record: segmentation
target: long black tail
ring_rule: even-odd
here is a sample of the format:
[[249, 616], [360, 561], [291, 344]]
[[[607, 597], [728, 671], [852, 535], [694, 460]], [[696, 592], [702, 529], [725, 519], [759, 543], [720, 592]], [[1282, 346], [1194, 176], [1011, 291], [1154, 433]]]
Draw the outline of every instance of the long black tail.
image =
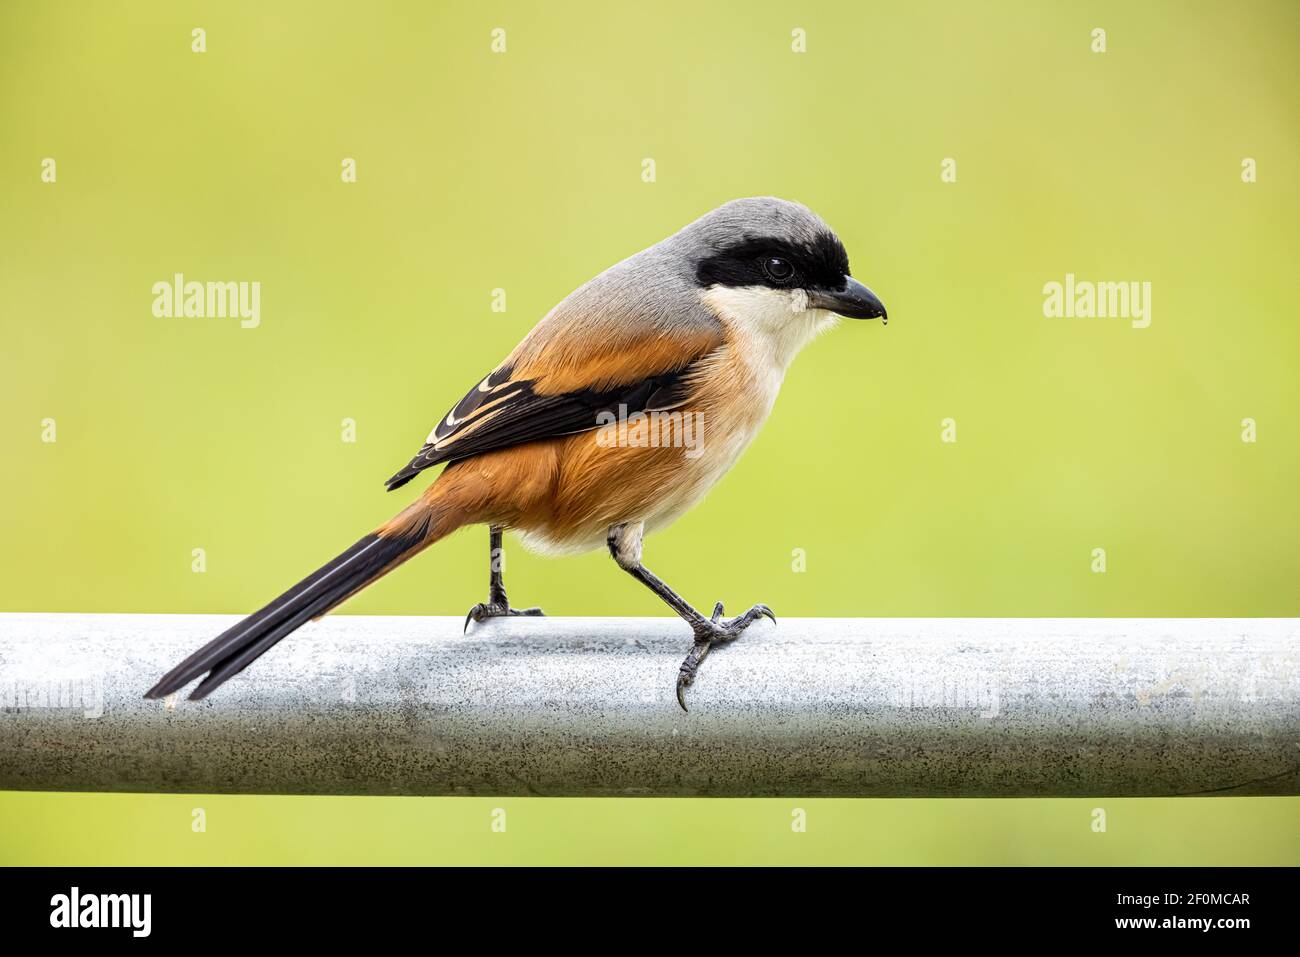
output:
[[145, 694], [145, 698], [161, 698], [174, 693], [205, 672], [207, 676], [188, 697], [192, 700], [202, 699], [266, 652], [283, 638], [310, 620], [321, 616], [431, 542], [427, 519], [396, 535], [370, 534], [267, 605], [221, 634], [168, 672]]

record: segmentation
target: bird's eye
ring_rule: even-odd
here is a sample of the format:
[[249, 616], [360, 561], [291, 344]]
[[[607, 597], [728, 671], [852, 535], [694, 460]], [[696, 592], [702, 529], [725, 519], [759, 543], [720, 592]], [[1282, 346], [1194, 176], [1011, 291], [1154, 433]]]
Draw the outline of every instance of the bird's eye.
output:
[[794, 273], [793, 267], [787, 260], [776, 257], [771, 257], [764, 260], [763, 265], [764, 272], [771, 281], [778, 283], [784, 283], [790, 280]]

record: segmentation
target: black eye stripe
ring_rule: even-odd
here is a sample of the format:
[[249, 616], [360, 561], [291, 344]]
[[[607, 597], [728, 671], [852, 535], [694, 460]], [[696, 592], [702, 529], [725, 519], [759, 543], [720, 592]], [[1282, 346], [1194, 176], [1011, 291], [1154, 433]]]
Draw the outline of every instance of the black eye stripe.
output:
[[[844, 275], [848, 274], [848, 261], [842, 245], [832, 234], [823, 233], [810, 243], [797, 244], [775, 237], [747, 236], [735, 243], [716, 251], [699, 262], [696, 269], [696, 281], [703, 287], [718, 285], [733, 287], [757, 285], [780, 287], [798, 286], [838, 288]], [[789, 265], [791, 273], [783, 278], [780, 270], [773, 276], [768, 263], [775, 259], [782, 260]]]

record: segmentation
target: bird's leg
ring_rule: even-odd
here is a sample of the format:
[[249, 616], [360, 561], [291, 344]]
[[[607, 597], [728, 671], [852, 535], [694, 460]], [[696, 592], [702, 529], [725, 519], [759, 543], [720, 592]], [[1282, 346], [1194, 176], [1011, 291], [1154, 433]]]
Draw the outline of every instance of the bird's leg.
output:
[[775, 614], [766, 605], [756, 604], [743, 615], [730, 619], [723, 619], [724, 607], [722, 601], [716, 604], [711, 617], [706, 618], [669, 586], [641, 564], [643, 524], [638, 522], [612, 526], [609, 531], [607, 542], [611, 555], [617, 564], [649, 588], [691, 626], [694, 637], [694, 644], [680, 667], [676, 688], [677, 699], [683, 710], [687, 710], [684, 699], [684, 689], [692, 684], [701, 663], [714, 645], [733, 641], [751, 624], [761, 616], [776, 622]]
[[502, 544], [502, 528], [498, 526], [490, 526], [490, 565], [489, 602], [476, 605], [469, 610], [465, 623], [466, 631], [471, 620], [481, 622], [493, 617], [522, 616], [543, 616], [544, 612], [540, 608], [514, 609], [509, 606], [503, 580], [504, 554]]

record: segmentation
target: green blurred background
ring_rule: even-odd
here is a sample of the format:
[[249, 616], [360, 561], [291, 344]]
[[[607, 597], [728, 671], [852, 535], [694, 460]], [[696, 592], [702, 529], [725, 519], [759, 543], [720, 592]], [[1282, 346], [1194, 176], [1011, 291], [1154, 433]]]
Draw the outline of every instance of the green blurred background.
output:
[[[889, 305], [891, 324], [848, 324], [813, 344], [794, 365], [767, 429], [716, 493], [647, 547], [647, 562], [698, 604], [767, 602], [785, 616], [1294, 616], [1299, 614], [1300, 335], [1293, 306], [1300, 216], [1300, 4], [1282, 3], [890, 4], [791, 2], [609, 4], [0, 3], [0, 399], [1, 611], [247, 612], [398, 510], [422, 485], [385, 495], [381, 483], [418, 448], [429, 427], [573, 286], [734, 196], [774, 194], [807, 202], [839, 231], [858, 275]], [[1300, 801], [755, 801], [339, 799], [0, 794], [0, 863], [367, 862], [1300, 863]], [[511, 596], [560, 615], [659, 615], [663, 607], [601, 555], [545, 561], [508, 544]], [[345, 606], [351, 614], [459, 614], [484, 596], [485, 533], [459, 533]], [[1082, 279], [1152, 282], [1152, 322], [1044, 318], [1042, 286], [1070, 272]], [[153, 317], [151, 285], [179, 272], [191, 279], [262, 282], [261, 322]], [[719, 533], [744, 528], [745, 547], [722, 552]], [[790, 832], [794, 805], [810, 810], [808, 834]], [[495, 806], [510, 809], [507, 834], [488, 830]], [[1108, 833], [1091, 832], [1091, 807], [1108, 809]], [[1258, 161], [1258, 183], [1242, 183], [1243, 158]], [[343, 158], [356, 158], [357, 183], [340, 181]], [[193, 807], [207, 811], [207, 833], [190, 831]], [[192, 548], [206, 549], [207, 573], [191, 572]], [[940, 442], [940, 421], [952, 417], [959, 441]], [[940, 182], [941, 161], [957, 160], [957, 182]], [[506, 53], [489, 50], [494, 27], [506, 29]], [[57, 443], [41, 442], [44, 418], [57, 420]], [[41, 182], [43, 158], [56, 159], [57, 182]], [[1095, 27], [1107, 30], [1107, 53], [1091, 52]], [[206, 29], [206, 53], [191, 52], [193, 28]], [[490, 310], [494, 288], [507, 290], [507, 312]], [[791, 51], [793, 29], [806, 30], [807, 53]], [[1246, 417], [1257, 420], [1258, 442], [1241, 441]], [[1107, 573], [1090, 570], [1097, 547], [1107, 549]], [[792, 571], [792, 550], [806, 550], [807, 572]], [[356, 442], [341, 441], [343, 419], [356, 420]]]

